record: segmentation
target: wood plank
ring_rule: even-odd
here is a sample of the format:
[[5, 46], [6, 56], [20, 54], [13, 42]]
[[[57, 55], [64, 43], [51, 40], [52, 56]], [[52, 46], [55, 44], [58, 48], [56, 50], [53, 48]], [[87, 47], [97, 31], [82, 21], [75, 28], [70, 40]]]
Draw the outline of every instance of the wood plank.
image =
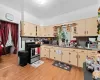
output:
[[13, 54], [9, 55], [3, 56], [2, 57], [1, 56], [2, 60], [0, 63], [0, 80], [84, 80], [84, 73], [81, 68], [73, 67], [72, 67], [71, 71], [67, 71], [56, 67], [52, 65], [54, 61], [52, 60], [46, 59], [42, 59], [45, 63], [39, 67], [37, 68], [32, 67], [28, 64], [27, 66], [23, 67], [19, 66], [17, 62], [17, 55]]

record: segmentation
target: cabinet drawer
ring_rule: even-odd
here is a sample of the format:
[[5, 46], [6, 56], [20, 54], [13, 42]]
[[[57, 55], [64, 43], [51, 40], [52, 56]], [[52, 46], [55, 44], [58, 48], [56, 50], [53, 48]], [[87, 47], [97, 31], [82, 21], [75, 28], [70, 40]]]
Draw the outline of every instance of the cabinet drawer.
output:
[[79, 53], [88, 53], [88, 51], [86, 50], [78, 50]]
[[78, 52], [78, 50], [76, 49], [70, 49], [70, 52]]
[[70, 51], [70, 48], [61, 48], [62, 51]]
[[91, 54], [97, 54], [97, 51], [88, 51], [88, 55], [89, 54], [93, 53]]

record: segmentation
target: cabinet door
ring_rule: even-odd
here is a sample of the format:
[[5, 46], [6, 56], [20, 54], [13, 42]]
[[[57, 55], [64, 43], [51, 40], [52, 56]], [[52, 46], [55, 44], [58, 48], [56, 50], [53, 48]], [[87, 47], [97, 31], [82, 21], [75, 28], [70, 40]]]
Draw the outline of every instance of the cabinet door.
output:
[[85, 24], [85, 20], [81, 20], [73, 22], [77, 24], [77, 25], [73, 27], [73, 36], [85, 36], [86, 30]]
[[97, 51], [89, 51], [88, 49], [88, 56], [90, 57], [94, 57], [95, 60], [97, 57]]
[[50, 56], [49, 52], [50, 54], [49, 49], [45, 49], [46, 51], [45, 56], [47, 57], [45, 58], [50, 58]]
[[54, 33], [53, 26], [49, 26], [47, 31], [48, 35], [48, 37], [54, 37]]
[[43, 57], [49, 58], [50, 57], [49, 54], [49, 49], [47, 48], [43, 48], [42, 46], [41, 51], [41, 52], [40, 56]]
[[46, 29], [43, 25], [41, 28], [41, 37], [46, 37]]
[[62, 51], [62, 62], [69, 63], [69, 51]]
[[36, 37], [36, 25], [30, 23], [29, 25], [29, 29], [28, 29], [30, 32], [30, 36], [35, 37]]
[[22, 30], [23, 34], [21, 35], [25, 36], [29, 36], [30, 35], [30, 31], [28, 30], [29, 28], [29, 23], [27, 22], [23, 22], [23, 26]]
[[45, 55], [46, 52], [44, 47], [41, 47], [41, 51], [40, 56], [41, 58], [46, 56]]
[[50, 49], [50, 57], [51, 59], [55, 59], [55, 54], [54, 49]]
[[85, 50], [80, 50], [82, 51], [78, 52], [78, 67], [82, 67], [83, 69], [83, 64], [85, 61], [88, 54], [89, 53]]
[[36, 32], [37, 33], [37, 37], [41, 37], [41, 28], [38, 24]]
[[86, 19], [86, 36], [97, 36], [97, 17], [92, 17], [94, 18], [90, 18]]
[[60, 61], [61, 61], [61, 58], [62, 54], [57, 54], [55, 50], [54, 55], [55, 53], [55, 60]]
[[70, 56], [69, 54], [70, 58], [70, 64], [77, 66], [77, 52], [70, 52]]

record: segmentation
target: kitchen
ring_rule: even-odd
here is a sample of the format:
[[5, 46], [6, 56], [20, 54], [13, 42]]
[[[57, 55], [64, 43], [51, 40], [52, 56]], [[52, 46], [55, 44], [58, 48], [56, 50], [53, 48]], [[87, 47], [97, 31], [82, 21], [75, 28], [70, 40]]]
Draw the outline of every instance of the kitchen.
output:
[[[5, 0], [1, 1], [0, 10], [1, 13], [0, 18], [7, 22], [7, 20], [5, 16], [6, 13], [10, 13], [10, 17], [8, 16], [12, 21], [9, 21], [19, 24], [18, 54], [19, 55], [14, 54], [16, 55], [10, 54], [12, 55], [1, 56], [4, 62], [0, 63], [1, 66], [5, 66], [0, 68], [1, 72], [0, 75], [1, 73], [0, 80], [4, 80], [4, 76], [6, 71], [8, 70], [8, 74], [5, 78], [16, 80], [48, 80], [46, 79], [53, 80], [51, 79], [58, 80], [67, 80], [65, 79], [72, 80], [91, 80], [92, 78], [92, 73], [89, 73], [88, 69], [87, 71], [86, 69], [86, 64], [85, 66], [87, 56], [91, 58], [91, 56], [96, 58], [99, 53], [100, 48], [99, 43], [99, 37], [100, 31], [99, 33], [99, 28], [98, 11], [99, 13], [98, 6], [98, 1], [90, 0], [86, 1], [88, 2], [82, 1], [82, 2], [78, 0], [76, 2], [74, 1], [65, 1], [67, 0], [61, 1], [57, 1], [55, 0], [54, 2], [51, 0], [48, 5], [42, 5], [46, 2], [43, 0], [45, 2], [41, 2], [41, 0], [39, 0], [40, 2], [33, 0], [32, 1], [24, 0], [24, 3], [20, 3], [22, 7], [19, 8], [20, 4], [19, 4], [19, 0], [11, 3]], [[20, 62], [22, 57], [20, 57], [19, 52], [27, 54], [29, 53], [28, 57], [21, 61], [23, 62], [22, 63], [26, 61], [27, 63], [27, 58], [30, 60], [29, 64], [24, 63], [24, 67], [25, 68], [21, 67]], [[40, 60], [43, 62], [37, 67], [36, 68], [31, 65], [36, 62], [36, 60], [38, 65]], [[38, 50], [37, 51], [34, 55], [34, 50]], [[77, 6], [77, 2], [81, 4]], [[22, 10], [23, 6], [22, 4], [24, 4], [24, 10], [23, 8]], [[17, 3], [18, 5], [12, 6]], [[11, 73], [13, 73], [17, 76], [15, 76]], [[63, 66], [62, 65], [67, 67], [61, 67]], [[28, 45], [27, 49], [26, 45]], [[21, 74], [23, 78], [20, 76]], [[15, 70], [16, 73], [14, 73]], [[62, 73], [60, 74], [57, 73]]]

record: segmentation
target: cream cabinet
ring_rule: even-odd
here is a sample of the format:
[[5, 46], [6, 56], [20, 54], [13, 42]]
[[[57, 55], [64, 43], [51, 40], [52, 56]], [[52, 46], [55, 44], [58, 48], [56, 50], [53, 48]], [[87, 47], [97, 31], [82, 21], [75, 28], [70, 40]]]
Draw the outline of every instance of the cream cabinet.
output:
[[83, 63], [85, 62], [86, 58], [88, 55], [88, 51], [86, 50], [78, 50], [78, 67], [83, 67]]
[[32, 37], [36, 37], [36, 25], [28, 22], [21, 22], [21, 36], [26, 36], [29, 37], [27, 36]]
[[73, 32], [72, 32], [74, 37], [75, 35], [76, 37], [79, 36], [97, 36], [97, 17], [91, 17], [93, 18], [89, 18], [76, 21], [75, 21], [71, 23], [76, 23], [78, 25], [74, 26], [73, 27]]
[[46, 27], [42, 26], [40, 29], [41, 29], [41, 37], [46, 37]]
[[50, 58], [49, 49], [44, 47], [41, 47], [41, 50], [40, 57], [43, 57]]
[[37, 37], [41, 37], [41, 27], [38, 25], [37, 24], [36, 31]]
[[58, 61], [61, 61], [61, 54], [57, 54], [56, 51], [58, 49], [50, 49], [50, 58]]
[[92, 17], [94, 18], [90, 18], [86, 19], [86, 36], [97, 36], [97, 22], [98, 18], [96, 17]]
[[54, 33], [53, 26], [48, 26], [47, 28], [46, 26], [46, 31], [47, 37], [54, 37]]
[[96, 58], [97, 56], [97, 51], [92, 51], [88, 50], [88, 55], [89, 57], [93, 57]]
[[73, 36], [85, 36], [86, 31], [85, 20], [84, 18], [83, 20], [81, 20], [73, 22], [74, 23], [78, 24], [77, 25], [73, 27]]
[[77, 57], [78, 53], [76, 48], [76, 50], [72, 49], [69, 54], [69, 61], [70, 59], [69, 64], [71, 64], [77, 66], [78, 64], [78, 58]]
[[62, 62], [69, 63], [69, 59], [70, 61], [69, 56], [70, 51], [66, 50], [63, 50], [62, 53]]

